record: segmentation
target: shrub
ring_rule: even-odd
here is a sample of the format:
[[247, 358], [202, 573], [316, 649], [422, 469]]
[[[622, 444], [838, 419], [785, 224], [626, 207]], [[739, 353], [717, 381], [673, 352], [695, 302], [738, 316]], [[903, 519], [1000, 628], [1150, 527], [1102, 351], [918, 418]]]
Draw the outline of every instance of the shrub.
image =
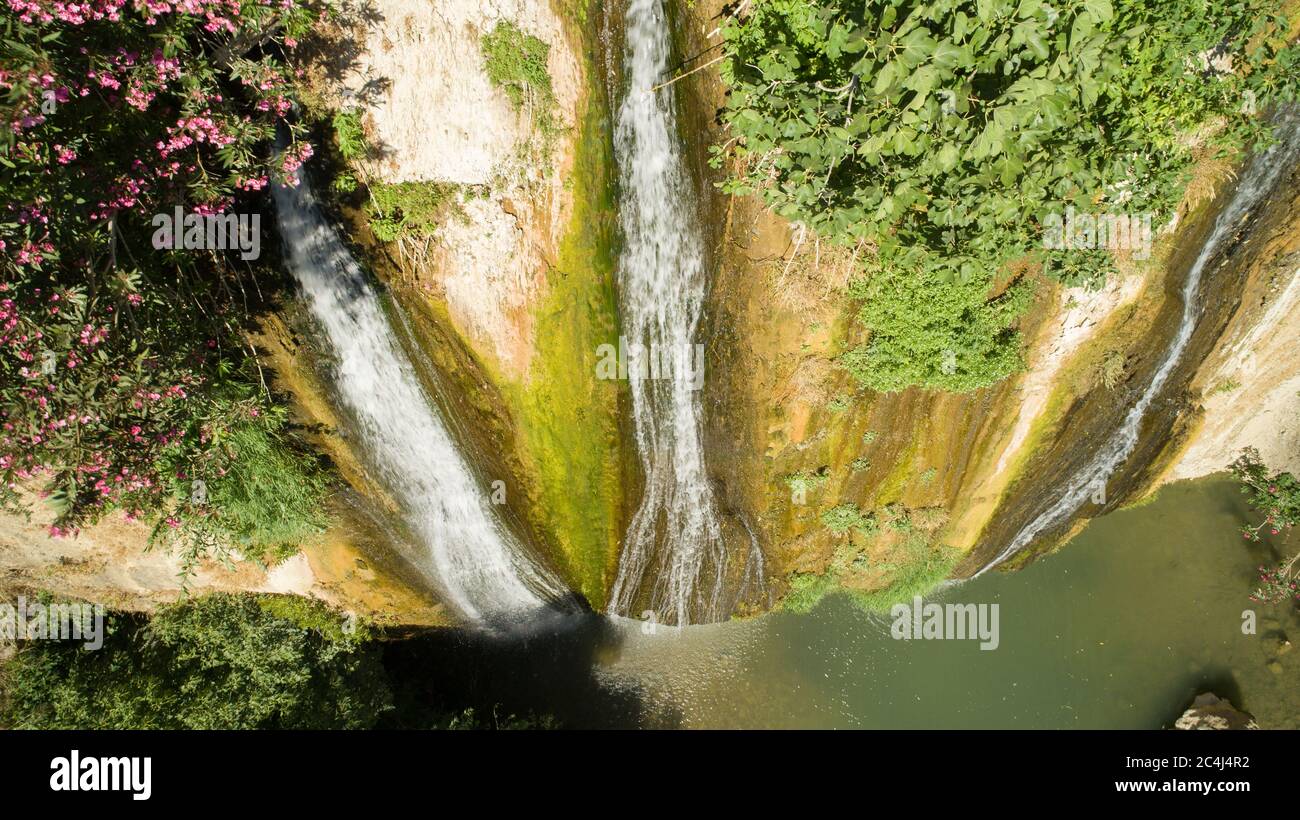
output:
[[36, 641], [24, 645], [6, 670], [7, 710], [4, 721], [15, 728], [64, 729], [369, 728], [391, 707], [391, 697], [377, 646], [365, 641], [369, 634], [318, 602], [291, 597], [214, 594], [162, 608], [151, 620], [119, 614], [110, 616], [106, 644], [94, 652], [70, 642]]
[[[1263, 520], [1254, 525], [1243, 525], [1242, 536], [1250, 541], [1259, 542], [1261, 530], [1267, 528], [1272, 536], [1281, 535], [1300, 522], [1300, 481], [1290, 473], [1280, 473], [1270, 476], [1257, 448], [1246, 448], [1230, 468], [1252, 508], [1264, 514]], [[1274, 567], [1259, 566], [1260, 584], [1250, 597], [1252, 601], [1269, 604], [1300, 600], [1300, 553], [1281, 561]]]
[[182, 580], [186, 580], [201, 557], [227, 555], [230, 547], [237, 547], [248, 557], [272, 563], [295, 552], [304, 541], [323, 530], [330, 523], [324, 505], [328, 482], [326, 475], [310, 455], [285, 439], [285, 411], [280, 407], [264, 413], [249, 401], [224, 405], [218, 418], [205, 420], [203, 436], [211, 445], [201, 458], [177, 466], [171, 486], [171, 508], [155, 527], [150, 543], [178, 550], [182, 557]]
[[[206, 213], [253, 209], [272, 180], [287, 180], [313, 154], [300, 126], [288, 119], [294, 78], [283, 57], [323, 11], [302, 2], [226, 4], [203, 0], [181, 7], [98, 0], [79, 5], [28, 0], [13, 5], [1, 24], [7, 47], [0, 61], [0, 94], [5, 99], [6, 125], [0, 132], [0, 273], [0, 505], [21, 511], [20, 483], [35, 483], [57, 514], [50, 534], [63, 535], [114, 510], [161, 517], [175, 508], [176, 480], [209, 462], [245, 479], [256, 466], [284, 465], [264, 452], [249, 462], [219, 448], [239, 431], [224, 426], [270, 408], [244, 337], [252, 286], [249, 263], [219, 250], [163, 250], [152, 247], [154, 213]], [[246, 534], [273, 521], [238, 508], [236, 493], [227, 524]], [[289, 142], [282, 154], [272, 150], [278, 132]]]
[[1300, 603], [1300, 552], [1288, 559], [1284, 559], [1272, 567], [1262, 566], [1258, 567], [1259, 577], [1259, 585], [1249, 596], [1250, 600], [1257, 603], [1272, 604], [1291, 602]]
[[855, 503], [844, 503], [824, 512], [822, 516], [822, 523], [834, 533], [841, 534], [853, 529], [867, 536], [875, 534], [878, 529], [878, 524], [873, 514], [864, 514]]
[[[1297, 62], [1278, 0], [1248, 0], [1231, 4], [1094, 0], [935, 0], [905, 4], [894, 0], [766, 0], [724, 24], [727, 143], [715, 149], [714, 162], [733, 167], [724, 189], [736, 194], [761, 193], [775, 211], [847, 246], [867, 249], [866, 283], [857, 290], [872, 339], [847, 364], [866, 386], [890, 392], [914, 385], [964, 391], [997, 382], [1019, 366], [1014, 320], [1028, 303], [1020, 285], [995, 287], [1003, 266], [1029, 255], [1072, 283], [1097, 282], [1111, 266], [1110, 253], [1042, 249], [1043, 224], [1070, 206], [1084, 212], [1170, 213], [1182, 194], [1196, 141], [1188, 135], [1216, 124], [1215, 144], [1226, 149], [1241, 147], [1268, 131], [1253, 109], [1296, 97]], [[957, 357], [952, 373], [940, 367], [946, 350]]]
[[531, 114], [535, 126], [546, 136], [555, 130], [555, 99], [548, 67], [549, 45], [533, 35], [524, 33], [512, 21], [502, 20], [487, 34], [482, 37], [481, 46], [484, 57], [484, 67], [490, 81], [505, 92], [516, 110], [525, 109]]
[[1023, 367], [1018, 334], [1013, 325], [1032, 299], [1031, 284], [1026, 280], [1017, 281], [1001, 294], [992, 296], [988, 279], [946, 281], [939, 272], [890, 266], [879, 269], [850, 285], [850, 296], [862, 302], [859, 319], [872, 333], [867, 343], [844, 354], [840, 362], [866, 387], [883, 392], [895, 392], [917, 385], [953, 391], [965, 391], [995, 383]]
[[1241, 485], [1241, 492], [1247, 496], [1251, 507], [1264, 513], [1264, 519], [1257, 524], [1243, 526], [1242, 533], [1247, 539], [1258, 542], [1260, 530], [1268, 528], [1273, 535], [1278, 535], [1300, 522], [1300, 481], [1290, 473], [1279, 473], [1270, 477], [1267, 468], [1256, 448], [1245, 448], [1229, 468]]

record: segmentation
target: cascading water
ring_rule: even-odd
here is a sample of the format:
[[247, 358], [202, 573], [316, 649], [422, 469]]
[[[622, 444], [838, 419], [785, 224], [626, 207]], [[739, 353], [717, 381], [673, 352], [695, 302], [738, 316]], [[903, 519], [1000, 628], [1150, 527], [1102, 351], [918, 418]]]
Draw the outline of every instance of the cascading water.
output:
[[1280, 117], [1276, 125], [1279, 141], [1254, 157], [1243, 174], [1229, 203], [1218, 216], [1211, 231], [1187, 275], [1182, 291], [1182, 314], [1177, 333], [1147, 389], [1129, 410], [1117, 432], [1077, 477], [1076, 481], [1066, 493], [1019, 531], [1006, 548], [971, 577], [978, 577], [1017, 553], [1041, 533], [1064, 522], [1080, 508], [1096, 487], [1102, 486], [1135, 449], [1145, 414], [1179, 362], [1192, 336], [1202, 311], [1198, 298], [1200, 284], [1207, 266], [1217, 255], [1224, 240], [1233, 234], [1238, 224], [1271, 190], [1284, 172], [1294, 166], [1300, 151], [1300, 115], [1290, 111]]
[[521, 544], [494, 517], [469, 468], [418, 383], [416, 372], [394, 337], [377, 296], [364, 273], [322, 215], [304, 177], [296, 187], [275, 186], [274, 195], [289, 268], [302, 287], [313, 316], [326, 333], [337, 359], [337, 390], [354, 415], [364, 447], [381, 479], [398, 500], [406, 520], [427, 550], [428, 570], [449, 604], [469, 620], [499, 624], [517, 621], [563, 595], [562, 587], [526, 557]]
[[[627, 11], [625, 56], [628, 90], [620, 108], [614, 138], [622, 195], [620, 215], [625, 244], [618, 268], [622, 318], [629, 351], [640, 347], [652, 358], [696, 362], [694, 340], [706, 290], [702, 243], [693, 193], [683, 165], [677, 134], [672, 87], [651, 90], [666, 74], [670, 49], [663, 0], [631, 0]], [[670, 374], [647, 378], [629, 377], [636, 440], [645, 479], [644, 496], [627, 530], [610, 606], [615, 613], [626, 613], [637, 603], [648, 572], [654, 574], [649, 604], [663, 623], [718, 619], [726, 553], [703, 457], [699, 373], [689, 374], [680, 365]]]

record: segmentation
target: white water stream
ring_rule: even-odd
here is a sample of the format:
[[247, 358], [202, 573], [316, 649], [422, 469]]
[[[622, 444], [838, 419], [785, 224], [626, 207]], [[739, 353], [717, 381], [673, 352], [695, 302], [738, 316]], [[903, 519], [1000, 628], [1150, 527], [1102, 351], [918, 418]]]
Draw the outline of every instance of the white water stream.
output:
[[1042, 532], [1061, 524], [1082, 507], [1098, 487], [1104, 487], [1116, 469], [1123, 464], [1137, 445], [1142, 422], [1151, 404], [1163, 388], [1185, 351], [1204, 309], [1198, 299], [1200, 286], [1209, 265], [1217, 256], [1224, 242], [1235, 234], [1239, 224], [1272, 189], [1283, 173], [1293, 167], [1300, 155], [1300, 116], [1293, 113], [1282, 117], [1277, 124], [1278, 142], [1253, 158], [1242, 175], [1228, 204], [1219, 214], [1210, 233], [1188, 273], [1182, 289], [1182, 314], [1177, 332], [1145, 392], [1129, 410], [1118, 430], [1097, 452], [1092, 461], [1078, 474], [1068, 490], [1054, 503], [1021, 529], [1007, 547], [971, 577], [978, 577], [1016, 554]]
[[[618, 271], [624, 333], [629, 346], [678, 365], [651, 377], [629, 378], [635, 434], [645, 480], [644, 495], [626, 533], [610, 603], [611, 612], [627, 615], [638, 600], [648, 600], [659, 622], [681, 624], [720, 618], [726, 554], [715, 499], [704, 464], [698, 373], [690, 370], [706, 287], [699, 219], [678, 140], [672, 87], [649, 91], [666, 76], [670, 51], [663, 0], [630, 0], [626, 20], [626, 66], [629, 90], [619, 110], [614, 142], [622, 190], [620, 217], [625, 243]], [[518, 620], [564, 594], [563, 586], [527, 557], [522, 545], [493, 514], [483, 492], [419, 383], [414, 368], [394, 337], [379, 300], [362, 271], [318, 209], [305, 179], [295, 188], [276, 186], [274, 194], [290, 270], [303, 288], [314, 317], [327, 334], [337, 360], [337, 389], [355, 417], [367, 453], [426, 549], [429, 573], [456, 611], [475, 621]], [[1300, 153], [1300, 135], [1292, 117], [1282, 123], [1283, 140], [1251, 161], [1187, 275], [1180, 326], [1151, 382], [1114, 434], [1058, 500], [1028, 523], [975, 577], [1006, 561], [1044, 531], [1064, 522], [1133, 453], [1144, 416], [1184, 354], [1202, 310], [1198, 300], [1201, 279], [1222, 245]], [[648, 599], [641, 594], [645, 582], [653, 583]]]
[[494, 515], [484, 493], [420, 385], [415, 369], [393, 334], [378, 297], [364, 273], [317, 207], [306, 178], [295, 187], [275, 186], [274, 196], [289, 269], [302, 287], [313, 316], [326, 333], [336, 360], [337, 391], [355, 418], [363, 447], [382, 482], [399, 502], [405, 520], [426, 550], [427, 563], [422, 566], [453, 608], [471, 621], [516, 624], [563, 594], [563, 587], [529, 559], [522, 546]]
[[[628, 90], [620, 108], [614, 138], [621, 188], [620, 217], [625, 242], [618, 271], [623, 327], [628, 346], [641, 345], [654, 357], [695, 362], [695, 339], [706, 289], [702, 239], [694, 192], [684, 166], [677, 131], [673, 87], [649, 90], [666, 79], [669, 56], [668, 25], [662, 0], [631, 0], [626, 15], [625, 67]], [[639, 599], [646, 600], [660, 622], [680, 624], [723, 617], [720, 604], [726, 555], [713, 492], [707, 477], [703, 453], [699, 380], [679, 367], [656, 378], [629, 378], [635, 434], [645, 481], [644, 495], [626, 533], [609, 609], [627, 615]], [[648, 599], [642, 596], [642, 583], [654, 583]]]

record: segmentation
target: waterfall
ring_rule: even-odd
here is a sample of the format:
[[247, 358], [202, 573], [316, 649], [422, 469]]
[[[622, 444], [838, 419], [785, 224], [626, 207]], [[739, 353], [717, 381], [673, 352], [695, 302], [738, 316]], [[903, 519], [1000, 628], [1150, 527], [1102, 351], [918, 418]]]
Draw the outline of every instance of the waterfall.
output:
[[702, 363], [702, 349], [694, 344], [706, 289], [702, 241], [694, 193], [684, 168], [676, 130], [674, 89], [649, 90], [666, 77], [669, 55], [668, 26], [662, 0], [631, 0], [627, 11], [625, 57], [628, 89], [618, 113], [614, 142], [621, 190], [620, 219], [625, 242], [618, 268], [621, 313], [628, 350], [650, 355], [649, 375], [637, 376], [634, 360], [629, 379], [636, 443], [645, 480], [644, 495], [626, 533], [610, 606], [614, 613], [626, 613], [638, 602], [649, 572], [654, 580], [648, 601], [660, 622], [684, 624], [692, 620], [714, 620], [727, 614], [719, 610], [726, 554], [703, 457], [701, 411], [698, 392], [702, 374], [680, 366], [655, 376], [653, 364], [661, 360]]
[[1284, 172], [1292, 167], [1300, 154], [1300, 129], [1296, 128], [1300, 117], [1292, 111], [1280, 117], [1276, 125], [1280, 140], [1254, 157], [1242, 175], [1229, 203], [1220, 213], [1188, 273], [1182, 289], [1182, 314], [1177, 332], [1145, 392], [1128, 412], [1118, 430], [1079, 474], [1076, 481], [1066, 493], [1019, 531], [1006, 548], [971, 577], [977, 577], [1005, 561], [1031, 542], [1040, 533], [1064, 522], [1079, 509], [1097, 486], [1104, 486], [1112, 474], [1129, 456], [1137, 445], [1141, 424], [1148, 409], [1178, 364], [1190, 340], [1202, 312], [1198, 299], [1200, 283], [1209, 264], [1217, 255], [1225, 241], [1233, 235], [1239, 224], [1271, 190]]
[[393, 334], [374, 288], [317, 206], [305, 177], [295, 187], [275, 186], [274, 196], [288, 267], [301, 286], [314, 319], [325, 332], [337, 361], [335, 376], [339, 395], [355, 418], [362, 446], [385, 487], [395, 496], [406, 521], [427, 551], [424, 567], [448, 604], [466, 618], [481, 623], [517, 622], [563, 595], [562, 586], [526, 557], [522, 546], [493, 515], [483, 492], [418, 382], [416, 372]]

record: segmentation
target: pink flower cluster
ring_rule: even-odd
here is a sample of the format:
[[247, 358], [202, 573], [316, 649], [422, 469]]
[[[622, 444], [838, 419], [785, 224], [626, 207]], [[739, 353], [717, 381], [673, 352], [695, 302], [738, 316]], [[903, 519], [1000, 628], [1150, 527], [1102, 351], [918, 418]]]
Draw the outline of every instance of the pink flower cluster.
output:
[[108, 335], [108, 329], [105, 325], [97, 328], [87, 323], [83, 328], [78, 337], [80, 344], [88, 348], [92, 348], [104, 342]]
[[[115, 505], [136, 511], [166, 497], [166, 484], [157, 475], [164, 451], [177, 445], [184, 436], [174, 421], [177, 410], [169, 410], [161, 403], [184, 400], [199, 377], [191, 373], [151, 386], [136, 385], [124, 396], [110, 388], [98, 389], [93, 399], [78, 390], [64, 392], [57, 385], [73, 368], [90, 363], [89, 352], [108, 345], [114, 335], [110, 325], [91, 321], [67, 329], [73, 334], [73, 348], [64, 352], [63, 367], [50, 374], [25, 366], [15, 369], [26, 382], [0, 387], [0, 466], [6, 488], [16, 490], [17, 482], [46, 474], [59, 483], [74, 475], [79, 513], [69, 522], [60, 521], [50, 532], [56, 537], [75, 534], [77, 522]], [[20, 311], [19, 300], [10, 283], [0, 283], [0, 373], [10, 368], [3, 353], [28, 363], [37, 357], [44, 333]], [[84, 299], [71, 293], [33, 288], [22, 301], [28, 314], [75, 303], [77, 313], [84, 309]], [[112, 352], [94, 360], [98, 366], [111, 368]], [[107, 418], [90, 405], [110, 408]], [[117, 373], [100, 384], [116, 384]], [[135, 408], [126, 409], [123, 398]]]
[[128, 0], [87, 0], [83, 2], [66, 2], [58, 0], [7, 0], [10, 9], [19, 14], [19, 19], [25, 23], [49, 23], [56, 20], [69, 25], [81, 25], [93, 21], [105, 20], [118, 23], [122, 17], [122, 9], [128, 5]]
[[169, 157], [172, 153], [197, 143], [206, 142], [215, 147], [222, 147], [235, 142], [236, 138], [223, 132], [221, 128], [213, 118], [210, 110], [205, 110], [201, 115], [192, 117], [182, 117], [177, 120], [175, 125], [166, 129], [169, 139], [165, 141], [159, 140], [155, 146], [163, 158]]
[[292, 177], [303, 164], [314, 155], [314, 151], [309, 142], [299, 142], [283, 153], [281, 161], [281, 170], [286, 177]]
[[[45, 123], [46, 119], [44, 113], [38, 113], [38, 108], [48, 100], [61, 103], [71, 99], [70, 91], [65, 87], [55, 87], [55, 77], [47, 72], [40, 75], [28, 74], [25, 82], [39, 94], [39, 100], [30, 96], [25, 102], [14, 107], [10, 125], [11, 131], [19, 133]], [[0, 70], [0, 88], [8, 90], [14, 89], [17, 78], [9, 72]]]
[[[44, 206], [44, 200], [40, 199], [36, 203], [24, 205], [10, 204], [9, 209], [15, 213], [15, 221], [18, 225], [33, 229], [29, 234], [32, 238], [19, 238], [12, 259], [18, 266], [38, 266], [43, 263], [47, 255], [52, 254], [55, 250], [48, 231], [49, 215]], [[0, 239], [0, 252], [8, 249], [7, 243]]]
[[111, 217], [117, 210], [131, 208], [139, 203], [148, 186], [148, 182], [141, 177], [122, 176], [110, 185], [110, 194], [109, 199], [99, 201], [97, 210], [93, 211], [90, 216], [90, 220], [102, 220]]
[[266, 112], [273, 111], [277, 116], [282, 117], [286, 116], [292, 107], [291, 101], [287, 98], [281, 95], [275, 95], [258, 101], [255, 106], [258, 111]]
[[[17, 14], [22, 22], [45, 24], [56, 22], [77, 26], [96, 21], [120, 22], [129, 6], [133, 6], [143, 17], [146, 24], [154, 26], [160, 16], [171, 14], [186, 14], [203, 17], [205, 21], [203, 28], [210, 33], [221, 31], [233, 33], [238, 29], [237, 23], [244, 5], [238, 0], [134, 0], [83, 0], [79, 2], [64, 0], [7, 0], [8, 8]], [[294, 8], [294, 0], [279, 0], [278, 5], [282, 8]], [[270, 0], [257, 0], [259, 5], [270, 6]]]

